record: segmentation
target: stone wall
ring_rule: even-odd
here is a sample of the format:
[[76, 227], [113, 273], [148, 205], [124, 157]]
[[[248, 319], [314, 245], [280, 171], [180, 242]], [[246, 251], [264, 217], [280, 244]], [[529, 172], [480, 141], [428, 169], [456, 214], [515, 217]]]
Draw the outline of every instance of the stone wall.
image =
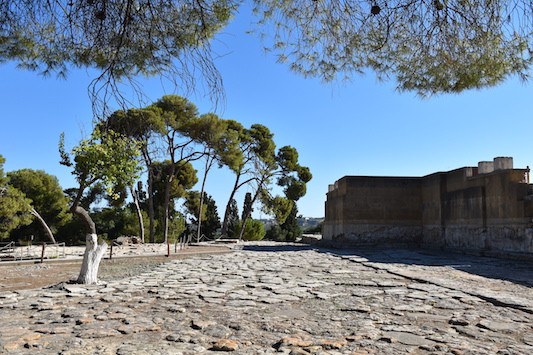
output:
[[421, 177], [380, 177], [346, 176], [336, 182], [327, 194], [326, 213], [323, 230], [323, 242], [337, 245], [370, 244], [413, 244], [436, 248], [444, 248], [474, 251], [521, 253], [533, 254], [533, 189], [529, 182], [529, 169], [512, 169], [512, 158], [495, 158], [493, 163], [483, 162], [477, 167], [468, 167]]
[[328, 199], [326, 203], [326, 218], [324, 224], [323, 235], [337, 243], [354, 244], [409, 243], [419, 243], [422, 236], [422, 227], [421, 223], [422, 213], [422, 198], [420, 186], [421, 178], [367, 177], [348, 176], [337, 181], [334, 189], [328, 193]]

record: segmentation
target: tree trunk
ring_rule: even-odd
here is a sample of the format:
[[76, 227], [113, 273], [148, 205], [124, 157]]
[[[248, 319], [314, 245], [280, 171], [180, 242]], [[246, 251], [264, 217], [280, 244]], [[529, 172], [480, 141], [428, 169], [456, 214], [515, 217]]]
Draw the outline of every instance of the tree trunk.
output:
[[[84, 223], [86, 230], [86, 247], [80, 273], [77, 280], [77, 283], [86, 284], [92, 284], [97, 282], [97, 275], [100, 262], [107, 249], [107, 244], [103, 241], [99, 246], [97, 243], [96, 227], [88, 212], [79, 205], [79, 200], [82, 194], [78, 192], [78, 196], [71, 207], [71, 212], [81, 218]], [[80, 187], [80, 192], [83, 190]]]
[[169, 213], [170, 203], [170, 193], [171, 183], [170, 179], [168, 180], [165, 187], [164, 203], [164, 207], [163, 226], [163, 240], [165, 244], [167, 244], [168, 238]]
[[47, 224], [38, 212], [32, 207], [30, 212], [34, 215], [34, 216], [40, 223], [44, 229], [46, 234], [50, 240], [53, 244], [57, 244], [56, 240], [55, 239], [51, 230]]
[[198, 222], [197, 234], [197, 238], [196, 242], [198, 243], [200, 242], [201, 232], [202, 215], [203, 203], [203, 189], [204, 187], [202, 185], [202, 189], [200, 197], [199, 211]]
[[139, 204], [139, 196], [138, 194], [139, 192], [135, 190], [131, 185], [130, 187], [130, 192], [131, 192], [136, 211], [137, 216], [139, 224], [139, 236], [141, 240], [141, 241], [144, 245], [145, 240], [144, 229], [144, 223], [142, 213]]
[[197, 239], [197, 243], [201, 242], [200, 241], [201, 233], [202, 213], [204, 197], [205, 183], [206, 183], [207, 175], [213, 164], [215, 160], [213, 159], [208, 155], [207, 156], [206, 163], [204, 171], [204, 175], [202, 180], [200, 196], [199, 212], [198, 219]]
[[97, 246], [97, 234], [86, 234], [86, 247], [83, 260], [82, 265], [79, 276], [78, 275], [77, 283], [84, 284], [90, 284], [97, 283], [98, 279], [97, 278], [99, 266], [101, 260], [107, 249], [107, 244], [103, 241]]
[[153, 196], [153, 173], [152, 168], [149, 168], [148, 175], [148, 185], [147, 189], [148, 197], [148, 203], [149, 225], [149, 237], [150, 243], [155, 243], [155, 216]]

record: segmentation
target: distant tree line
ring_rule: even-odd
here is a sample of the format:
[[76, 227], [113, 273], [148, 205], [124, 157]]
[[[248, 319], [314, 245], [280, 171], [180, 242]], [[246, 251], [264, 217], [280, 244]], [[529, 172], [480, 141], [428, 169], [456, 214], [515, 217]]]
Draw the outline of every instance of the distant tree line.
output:
[[[0, 155], [0, 238], [26, 242], [32, 235], [34, 241], [82, 243], [86, 235], [96, 235], [105, 240], [111, 240], [123, 235], [137, 236], [144, 242], [173, 242], [183, 234], [191, 240], [222, 238], [262, 239], [266, 232], [262, 223], [251, 218], [255, 207], [275, 218], [277, 234], [272, 239], [293, 240], [298, 236], [294, 229], [298, 212], [296, 203], [306, 192], [306, 184], [312, 177], [310, 170], [299, 163], [297, 150], [290, 146], [276, 148], [273, 133], [265, 126], [256, 123], [247, 129], [237, 121], [224, 119], [212, 113], [199, 114], [195, 105], [183, 97], [169, 95], [144, 108], [116, 111], [96, 125], [90, 138], [82, 140], [77, 146], [68, 150], [61, 136], [59, 147], [62, 164], [70, 167], [78, 183], [76, 187], [63, 189], [55, 177], [41, 170], [25, 169], [3, 173], [4, 160]], [[234, 174], [235, 180], [222, 214], [211, 195], [205, 189], [207, 179], [216, 173], [217, 169], [228, 169]], [[245, 186], [248, 192], [239, 204], [236, 198]], [[275, 195], [274, 190], [282, 191], [282, 195]]]

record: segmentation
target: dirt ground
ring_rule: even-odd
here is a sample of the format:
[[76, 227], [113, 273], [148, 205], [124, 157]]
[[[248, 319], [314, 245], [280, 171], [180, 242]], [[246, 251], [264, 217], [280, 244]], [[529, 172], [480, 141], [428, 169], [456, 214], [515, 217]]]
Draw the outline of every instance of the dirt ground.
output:
[[[56, 261], [14, 263], [0, 262], [0, 292], [28, 289], [42, 288], [58, 284], [58, 283], [71, 281], [77, 279], [81, 266], [81, 259], [76, 260]], [[100, 265], [99, 272], [99, 280], [103, 281], [137, 275], [155, 268], [159, 265], [173, 259], [189, 257], [200, 254], [218, 253], [230, 250], [224, 246], [217, 247], [201, 247], [200, 249], [190, 248], [185, 251], [170, 255], [170, 257], [164, 256], [138, 256], [108, 259], [103, 259]]]

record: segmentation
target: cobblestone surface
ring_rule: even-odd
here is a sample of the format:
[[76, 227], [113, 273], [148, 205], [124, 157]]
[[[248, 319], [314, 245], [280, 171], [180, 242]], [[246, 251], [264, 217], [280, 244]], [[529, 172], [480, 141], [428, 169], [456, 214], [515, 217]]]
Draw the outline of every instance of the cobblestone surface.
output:
[[243, 249], [230, 253], [170, 261], [144, 274], [91, 286], [63, 284], [51, 288], [0, 293], [0, 352], [10, 354], [212, 354], [223, 352], [244, 354], [533, 354], [533, 276], [531, 263], [454, 255], [439, 255], [422, 251], [390, 250], [336, 251], [315, 249], [303, 246], [260, 243], [245, 245]]

